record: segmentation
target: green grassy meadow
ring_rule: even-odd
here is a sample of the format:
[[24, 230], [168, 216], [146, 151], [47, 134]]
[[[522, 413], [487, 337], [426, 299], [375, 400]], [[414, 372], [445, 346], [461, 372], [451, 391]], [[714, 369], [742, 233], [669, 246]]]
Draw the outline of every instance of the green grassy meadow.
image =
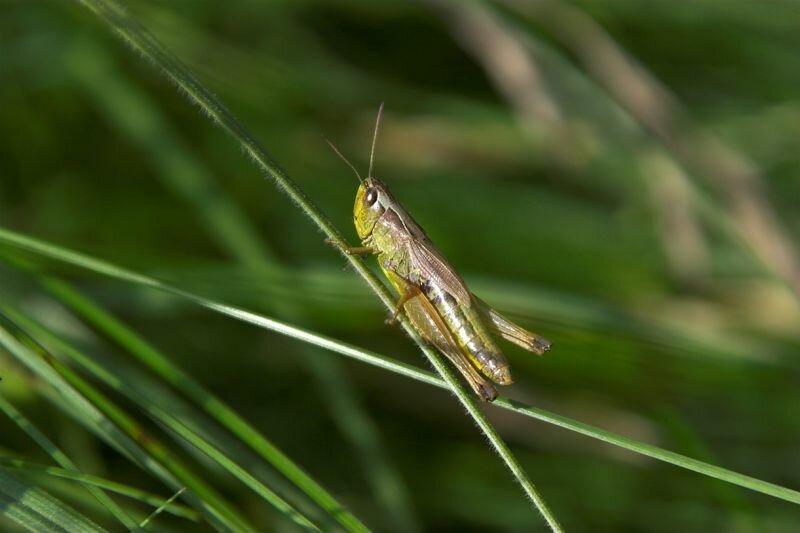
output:
[[[792, 1], [713, 0], [679, 3], [662, 0], [174, 1], [124, 0], [0, 1], [0, 531], [495, 531], [792, 533], [800, 528], [800, 31], [800, 4]], [[554, 343], [544, 358], [502, 342], [516, 377], [494, 405], [480, 404], [463, 384], [452, 393], [453, 372], [439, 378], [437, 357], [396, 326], [386, 326], [388, 293], [374, 290], [380, 273], [374, 258], [348, 260], [324, 240], [336, 234], [357, 245], [352, 213], [357, 179], [324, 141], [329, 139], [366, 174], [376, 112], [385, 102], [373, 170], [421, 225], [478, 296]]]

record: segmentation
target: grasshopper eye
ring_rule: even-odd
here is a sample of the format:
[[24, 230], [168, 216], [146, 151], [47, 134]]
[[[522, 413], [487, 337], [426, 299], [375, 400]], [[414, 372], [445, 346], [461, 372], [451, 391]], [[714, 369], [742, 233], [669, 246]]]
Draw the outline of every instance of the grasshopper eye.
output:
[[374, 189], [370, 189], [367, 193], [365, 200], [366, 204], [369, 206], [373, 205], [377, 200], [378, 198], [378, 192]]

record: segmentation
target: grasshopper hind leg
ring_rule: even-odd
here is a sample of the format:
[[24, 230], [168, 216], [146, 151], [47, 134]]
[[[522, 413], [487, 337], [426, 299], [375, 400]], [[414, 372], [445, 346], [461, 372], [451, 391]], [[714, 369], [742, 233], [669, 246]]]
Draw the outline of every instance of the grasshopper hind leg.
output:
[[398, 317], [403, 310], [406, 303], [413, 297], [413, 293], [411, 291], [407, 291], [402, 293], [400, 299], [396, 305], [396, 307], [391, 317], [385, 320], [385, 325], [392, 325], [396, 323]]
[[508, 341], [518, 345], [531, 352], [541, 355], [550, 350], [551, 344], [549, 340], [537, 334], [527, 330], [510, 321], [485, 302], [473, 294], [472, 299], [480, 315], [486, 322], [490, 329], [498, 334]]
[[457, 344], [430, 302], [421, 293], [409, 299], [405, 306], [405, 311], [414, 326], [426, 340], [435, 346], [439, 351], [445, 355], [461, 374], [476, 394], [484, 401], [492, 402], [497, 396], [497, 392], [493, 385], [476, 370]]
[[418, 289], [392, 273], [386, 273], [400, 293], [403, 309], [414, 327], [426, 341], [430, 343], [446, 356], [461, 374], [478, 397], [483, 401], [491, 402], [497, 398], [497, 392], [493, 385], [477, 371], [458, 345], [444, 322], [428, 299]]

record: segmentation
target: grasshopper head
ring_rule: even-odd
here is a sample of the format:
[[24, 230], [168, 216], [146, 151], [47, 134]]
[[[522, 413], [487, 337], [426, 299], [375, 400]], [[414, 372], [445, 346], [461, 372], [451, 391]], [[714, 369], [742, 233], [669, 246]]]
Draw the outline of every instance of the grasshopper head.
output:
[[386, 209], [386, 200], [390, 198], [388, 191], [383, 183], [375, 178], [369, 177], [361, 183], [357, 192], [354, 208], [354, 223], [359, 237], [363, 240], [371, 235], [376, 223]]
[[[356, 197], [354, 208], [354, 223], [359, 236], [362, 241], [372, 235], [375, 225], [387, 208], [393, 205], [393, 200], [385, 185], [372, 176], [374, 157], [378, 131], [384, 106], [382, 102], [378, 111], [372, 143], [367, 179], [362, 180], [357, 170], [343, 156], [339, 154], [352, 168], [361, 182]], [[339, 153], [335, 147], [331, 145], [334, 150]]]

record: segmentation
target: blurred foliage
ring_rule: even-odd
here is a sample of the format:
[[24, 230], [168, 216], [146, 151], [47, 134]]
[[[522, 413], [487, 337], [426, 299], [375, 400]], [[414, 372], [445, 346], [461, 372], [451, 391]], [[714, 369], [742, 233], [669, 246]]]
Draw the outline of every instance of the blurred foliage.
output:
[[[643, 0], [555, 3], [593, 23], [680, 105], [682, 118], [659, 138], [597, 74], [609, 64], [586, 64], [558, 26], [585, 19], [551, 18], [508, 1], [497, 3], [201, 0], [168, 2], [128, 1], [131, 11], [224, 101], [316, 203], [354, 241], [351, 211], [356, 184], [350, 171], [322, 140], [329, 137], [361, 169], [366, 169], [374, 115], [381, 100], [387, 102], [374, 172], [417, 219], [478, 295], [554, 341], [554, 349], [542, 359], [508, 346], [517, 382], [501, 394], [783, 486], [800, 488], [800, 388], [800, 299], [747, 237], [750, 226], [713, 169], [693, 164], [711, 152], [685, 156], [680, 143], [703, 131], [755, 168], [764, 204], [793, 247], [800, 234], [800, 102], [797, 98], [800, 6], [795, 2], [704, 0], [685, 5]], [[77, 2], [0, 1], [0, 225], [167, 280], [179, 286], [416, 364], [418, 351], [397, 329], [384, 327], [385, 311], [296, 207], [263, 178], [233, 142]], [[328, 371], [307, 361], [337, 358], [176, 300], [52, 263], [37, 262], [38, 268], [65, 279], [125, 322], [264, 433], [369, 526], [377, 530], [486, 531], [545, 531], [545, 525], [449, 394], [389, 373], [338, 358]], [[486, 411], [568, 531], [796, 531], [799, 508], [489, 407]], [[49, 404], [22, 370], [0, 351], [1, 392], [29, 416], [85, 471], [169, 496], [162, 487]], [[458, 12], [470, 5], [505, 29], [530, 56], [556, 115], [539, 117], [472, 52], [492, 44], [479, 34], [465, 37]], [[0, 263], [0, 299], [109, 359], [126, 361], [126, 354], [94, 334], [11, 263]], [[263, 531], [291, 527], [242, 487], [226, 480], [217, 487]], [[0, 447], [46, 462], [15, 424], [0, 419]], [[388, 513], [370, 477], [382, 467], [408, 509]], [[360, 418], [377, 441], [359, 449], [351, 416]], [[349, 405], [339, 405], [341, 388], [327, 389], [330, 374], [343, 378]], [[187, 523], [164, 514], [156, 521], [177, 531]]]

